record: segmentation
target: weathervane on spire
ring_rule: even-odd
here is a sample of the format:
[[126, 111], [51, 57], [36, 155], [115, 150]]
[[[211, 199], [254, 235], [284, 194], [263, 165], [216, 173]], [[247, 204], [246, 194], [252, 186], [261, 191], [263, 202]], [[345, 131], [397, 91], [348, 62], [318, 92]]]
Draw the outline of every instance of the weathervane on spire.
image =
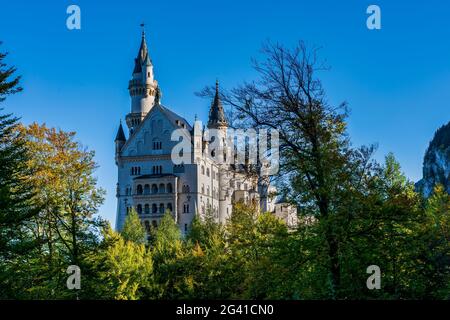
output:
[[143, 21], [140, 25], [140, 26], [142, 29], [142, 36], [145, 36], [145, 24]]

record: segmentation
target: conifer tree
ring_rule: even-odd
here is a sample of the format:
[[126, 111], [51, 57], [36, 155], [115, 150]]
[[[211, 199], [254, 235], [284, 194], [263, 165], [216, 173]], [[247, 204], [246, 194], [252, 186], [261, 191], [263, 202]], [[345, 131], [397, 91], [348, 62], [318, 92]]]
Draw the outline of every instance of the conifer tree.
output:
[[[25, 165], [29, 155], [23, 141], [23, 137], [15, 130], [19, 119], [9, 114], [0, 114], [0, 284], [1, 282], [0, 297], [10, 296], [11, 292], [7, 292], [13, 277], [13, 272], [12, 268], [16, 257], [27, 254], [34, 246], [35, 242], [30, 238], [26, 227], [32, 217], [38, 213], [32, 202], [33, 194], [25, 179], [31, 172]], [[20, 76], [15, 76], [16, 68], [7, 66], [4, 60], [7, 54], [0, 52], [0, 107], [9, 95], [19, 92], [23, 89], [19, 86]], [[0, 108], [1, 113], [4, 108]]]

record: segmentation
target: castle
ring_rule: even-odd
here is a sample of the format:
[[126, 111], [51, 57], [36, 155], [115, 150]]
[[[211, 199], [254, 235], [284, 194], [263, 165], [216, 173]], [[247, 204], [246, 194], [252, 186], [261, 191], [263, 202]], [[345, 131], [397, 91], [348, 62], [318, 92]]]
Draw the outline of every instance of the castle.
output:
[[[239, 201], [256, 204], [262, 211], [272, 212], [291, 225], [296, 223], [296, 210], [286, 204], [275, 203], [274, 189], [261, 181], [258, 177], [249, 175], [240, 167], [218, 160], [215, 153], [223, 153], [225, 157], [231, 146], [227, 146], [226, 137], [229, 125], [220, 99], [219, 86], [217, 82], [215, 96], [210, 107], [207, 129], [218, 131], [221, 143], [219, 148], [211, 143], [214, 138], [206, 140], [200, 121], [195, 121], [192, 127], [186, 119], [172, 111], [161, 103], [161, 91], [155, 78], [153, 66], [143, 31], [140, 48], [134, 63], [134, 68], [128, 88], [131, 99], [131, 111], [125, 116], [129, 134], [127, 139], [121, 122], [115, 140], [115, 160], [118, 168], [116, 229], [121, 230], [127, 215], [134, 207], [148, 232], [151, 226], [157, 227], [160, 220], [166, 211], [170, 211], [183, 234], [187, 232], [192, 220], [196, 214], [203, 216], [208, 212], [219, 222], [223, 223], [230, 217], [234, 203]], [[181, 150], [182, 158], [188, 161], [174, 162], [172, 154], [179, 141], [173, 141], [173, 133], [177, 130], [184, 132], [186, 141], [190, 141], [188, 150]]]

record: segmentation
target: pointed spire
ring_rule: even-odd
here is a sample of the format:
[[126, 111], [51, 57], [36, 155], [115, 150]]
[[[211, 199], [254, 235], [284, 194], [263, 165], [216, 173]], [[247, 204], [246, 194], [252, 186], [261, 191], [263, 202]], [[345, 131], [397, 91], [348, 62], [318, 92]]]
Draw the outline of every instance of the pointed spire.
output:
[[219, 82], [217, 78], [216, 80], [216, 89], [214, 99], [212, 103], [210, 108], [208, 124], [208, 128], [213, 127], [227, 126], [228, 124], [220, 98], [219, 87]]
[[122, 121], [120, 121], [120, 123], [118, 131], [116, 136], [115, 141], [122, 141], [122, 142], [126, 141], [125, 135], [124, 132], [122, 125]]
[[145, 31], [144, 27], [145, 25], [143, 22], [140, 26], [142, 27], [142, 35], [141, 42], [137, 57], [135, 59], [135, 65], [133, 73], [140, 73], [142, 70], [142, 66], [143, 64], [150, 65], [151, 61], [149, 56], [147, 44], [146, 45]]

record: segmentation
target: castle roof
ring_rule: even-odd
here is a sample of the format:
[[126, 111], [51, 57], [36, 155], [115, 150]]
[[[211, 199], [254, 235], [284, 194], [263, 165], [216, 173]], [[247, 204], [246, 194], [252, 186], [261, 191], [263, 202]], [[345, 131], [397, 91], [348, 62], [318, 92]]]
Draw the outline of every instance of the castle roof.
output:
[[142, 72], [142, 66], [145, 62], [146, 65], [151, 65], [151, 60], [149, 55], [148, 48], [146, 42], [145, 33], [143, 30], [142, 35], [141, 44], [138, 53], [137, 57], [135, 59], [135, 64], [134, 68], [133, 73], [138, 73]]
[[208, 128], [215, 127], [223, 126], [227, 126], [228, 124], [220, 98], [219, 89], [219, 84], [217, 80], [216, 83], [216, 90], [213, 102], [212, 103], [210, 108], [208, 124]]
[[122, 125], [122, 124], [121, 122], [116, 136], [115, 141], [126, 141], [125, 135], [124, 132]]

